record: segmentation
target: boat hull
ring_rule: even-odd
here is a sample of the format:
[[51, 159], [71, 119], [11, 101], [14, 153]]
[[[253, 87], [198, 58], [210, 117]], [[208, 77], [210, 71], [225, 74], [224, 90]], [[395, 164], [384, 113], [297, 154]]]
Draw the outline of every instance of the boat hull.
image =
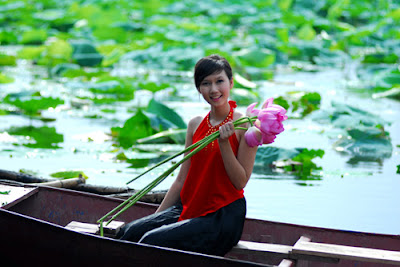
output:
[[[224, 257], [218, 257], [183, 251], [140, 244], [76, 232], [63, 227], [72, 221], [94, 223], [105, 214], [122, 202], [122, 200], [93, 194], [69, 190], [46, 187], [40, 187], [36, 193], [19, 202], [9, 204], [0, 209], [0, 234], [2, 242], [6, 246], [0, 251], [1, 259], [7, 259], [14, 266], [23, 266], [34, 263], [46, 266], [54, 265], [69, 266], [76, 263], [80, 266], [91, 264], [89, 266], [111, 264], [118, 266], [171, 266], [175, 264], [182, 266], [261, 266], [258, 264], [278, 264], [283, 259], [282, 255], [243, 253], [229, 253]], [[355, 232], [304, 226], [252, 219], [246, 219], [242, 239], [248, 241], [289, 245], [294, 245], [301, 236], [308, 236], [315, 242], [354, 246], [400, 251], [400, 236]], [[118, 220], [128, 222], [152, 213], [156, 210], [157, 205], [142, 203], [137, 203], [121, 215]], [[296, 266], [354, 266], [354, 261], [343, 260], [338, 264], [303, 261], [298, 261]], [[363, 266], [381, 266], [373, 263], [363, 263]]]

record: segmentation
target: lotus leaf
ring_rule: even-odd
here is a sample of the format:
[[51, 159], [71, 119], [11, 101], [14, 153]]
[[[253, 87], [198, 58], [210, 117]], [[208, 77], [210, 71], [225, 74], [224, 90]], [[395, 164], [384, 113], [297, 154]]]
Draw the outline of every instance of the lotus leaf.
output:
[[151, 126], [151, 122], [149, 118], [139, 109], [136, 114], [124, 122], [123, 127], [112, 127], [111, 130], [113, 136], [114, 136], [121, 147], [126, 148], [131, 147], [136, 141], [138, 139], [152, 135], [155, 132]]
[[0, 44], [5, 45], [16, 44], [18, 40], [17, 35], [13, 32], [4, 30], [0, 30]]
[[[174, 110], [159, 102], [154, 99], [152, 99], [149, 103], [147, 109], [145, 110], [167, 120], [177, 127], [177, 128], [186, 129], [187, 127], [186, 123], [183, 120]], [[166, 129], [168, 128], [163, 128]]]
[[80, 66], [76, 64], [68, 63], [61, 63], [52, 68], [51, 72], [53, 76], [64, 76], [64, 74], [70, 70], [80, 70]]
[[349, 137], [345, 136], [336, 141], [333, 146], [337, 151], [341, 152], [345, 152], [351, 154], [353, 158], [353, 161], [371, 161], [380, 160], [391, 157], [392, 153], [392, 145], [390, 141], [386, 135], [382, 130], [375, 128], [368, 127], [370, 128], [354, 129], [350, 129], [347, 131]]
[[51, 173], [50, 176], [56, 178], [68, 179], [73, 178], [77, 178], [82, 177], [86, 179], [88, 179], [88, 176], [83, 173], [85, 172], [81, 171], [60, 171], [62, 172]]
[[46, 97], [41, 97], [40, 95], [34, 94], [23, 95], [19, 94], [8, 94], [4, 100], [5, 103], [11, 104], [15, 106], [28, 115], [33, 116], [39, 114], [43, 110], [53, 107], [57, 107], [59, 105], [64, 103], [64, 101], [58, 98]]
[[30, 44], [34, 45], [43, 44], [46, 39], [47, 39], [48, 35], [45, 29], [33, 29], [31, 30], [30, 30], [23, 32], [20, 43], [25, 44]]
[[[53, 127], [42, 126], [42, 127], [25, 126], [21, 127], [12, 127], [7, 131], [10, 135], [14, 135], [25, 136], [30, 137], [31, 142], [22, 144], [24, 146], [32, 148], [37, 148], [50, 149], [61, 148], [57, 144], [64, 141], [62, 134], [58, 134], [55, 128]], [[18, 143], [14, 145], [19, 145]]]
[[45, 46], [25, 46], [20, 50], [18, 51], [17, 56], [22, 59], [33, 60], [38, 60], [42, 55], [46, 48]]
[[231, 90], [231, 94], [230, 95], [232, 100], [236, 101], [238, 105], [241, 105], [246, 106], [252, 104], [250, 103], [259, 102], [259, 101], [260, 98], [257, 92], [248, 90], [241, 88], [235, 88]]
[[0, 66], [15, 66], [16, 64], [16, 57], [11, 55], [7, 55], [0, 53]]
[[173, 129], [171, 128], [169, 129], [144, 138], [139, 139], [136, 141], [140, 144], [158, 144], [156, 143], [163, 144], [169, 144], [167, 143], [179, 144], [184, 145], [186, 137], [186, 129]]
[[239, 51], [236, 56], [237, 56], [241, 63], [245, 66], [250, 66], [255, 67], [264, 68], [269, 66], [275, 62], [275, 54], [273, 51], [266, 49], [244, 49], [240, 51]]
[[102, 63], [103, 57], [100, 53], [98, 53], [95, 47], [90, 41], [84, 40], [71, 40], [70, 43], [73, 48], [73, 50], [72, 59], [76, 61], [79, 65], [84, 66], [96, 66]]
[[0, 72], [0, 84], [9, 83], [10, 83], [14, 82], [14, 78], [8, 76]]

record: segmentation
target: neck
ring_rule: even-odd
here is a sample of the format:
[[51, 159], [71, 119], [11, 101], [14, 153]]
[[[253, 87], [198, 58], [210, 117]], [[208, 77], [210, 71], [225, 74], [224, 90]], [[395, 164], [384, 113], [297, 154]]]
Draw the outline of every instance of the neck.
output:
[[228, 102], [225, 102], [227, 103], [219, 107], [212, 107], [210, 113], [210, 123], [212, 120], [213, 124], [212, 122], [213, 125], [218, 124], [224, 120], [228, 115], [230, 110], [230, 106]]

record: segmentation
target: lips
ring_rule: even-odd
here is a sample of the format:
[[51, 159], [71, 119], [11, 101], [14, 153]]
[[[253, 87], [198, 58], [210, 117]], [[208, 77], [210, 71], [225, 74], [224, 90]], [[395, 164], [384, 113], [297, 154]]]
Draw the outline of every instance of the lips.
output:
[[217, 101], [223, 96], [221, 95], [217, 96], [210, 96], [210, 99], [213, 101]]

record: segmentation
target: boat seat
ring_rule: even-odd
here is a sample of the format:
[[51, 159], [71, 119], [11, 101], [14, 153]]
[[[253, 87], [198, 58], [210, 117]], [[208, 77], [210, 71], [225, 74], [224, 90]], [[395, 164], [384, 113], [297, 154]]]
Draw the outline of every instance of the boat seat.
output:
[[311, 239], [302, 236], [295, 244], [294, 246], [286, 245], [253, 242], [247, 241], [240, 241], [230, 252], [237, 253], [256, 254], [260, 255], [267, 254], [274, 254], [282, 256], [286, 260], [283, 260], [280, 266], [292, 266], [288, 265], [293, 260], [322, 261], [323, 262], [337, 263], [341, 260], [352, 260], [375, 263], [400, 265], [400, 251], [392, 251], [386, 250], [340, 245], [323, 243], [311, 242]]
[[[86, 223], [74, 221], [72, 221], [67, 225], [64, 228], [82, 233], [84, 233], [98, 235], [100, 234], [100, 229], [99, 224]], [[115, 237], [120, 229], [125, 225], [125, 223], [120, 221], [113, 221], [109, 224], [103, 226], [104, 236], [111, 237]]]
[[303, 258], [307, 256], [313, 256], [320, 257], [343, 260], [353, 260], [360, 261], [377, 263], [382, 264], [389, 264], [400, 265], [400, 251], [393, 251], [378, 249], [366, 248], [332, 244], [303, 241], [299, 241], [294, 245], [290, 254], [291, 258]]
[[293, 247], [294, 246], [277, 244], [265, 243], [254, 242], [248, 241], [244, 241], [240, 240], [238, 244], [232, 248], [231, 252], [235, 253], [239, 253], [244, 252], [247, 254], [263, 255], [267, 253], [276, 254], [283, 256], [289, 256], [290, 253]]

